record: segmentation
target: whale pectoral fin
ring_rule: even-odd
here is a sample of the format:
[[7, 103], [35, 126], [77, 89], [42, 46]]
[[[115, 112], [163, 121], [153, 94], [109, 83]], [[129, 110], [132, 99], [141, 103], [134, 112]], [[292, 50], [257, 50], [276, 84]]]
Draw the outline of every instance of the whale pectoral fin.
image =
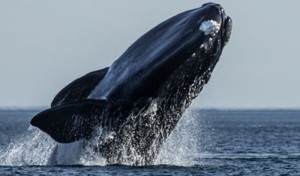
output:
[[108, 67], [97, 71], [91, 72], [75, 80], [68, 85], [64, 88], [56, 95], [51, 104], [51, 107], [53, 107], [68, 103], [79, 101], [86, 98], [99, 82], [103, 79], [107, 72], [109, 68]]
[[101, 119], [102, 113], [107, 101], [102, 100], [94, 100], [88, 99], [82, 101], [63, 105], [52, 108], [44, 111], [36, 115], [31, 121], [31, 125], [35, 126], [50, 135], [55, 141], [62, 143], [66, 143], [73, 142], [80, 139], [88, 139], [92, 134], [96, 125], [99, 123], [99, 119]]

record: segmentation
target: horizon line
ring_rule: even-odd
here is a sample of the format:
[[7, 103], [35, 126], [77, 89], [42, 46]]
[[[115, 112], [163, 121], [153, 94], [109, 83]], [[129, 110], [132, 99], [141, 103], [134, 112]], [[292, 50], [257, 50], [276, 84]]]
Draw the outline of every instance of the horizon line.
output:
[[[202, 107], [198, 106], [200, 107], [191, 107], [186, 110], [300, 110], [300, 107]], [[23, 111], [41, 111], [50, 108], [49, 106], [30, 106], [26, 107], [20, 106], [5, 106], [1, 107], [0, 105], [0, 110], [3, 111], [18, 111], [16, 110]]]

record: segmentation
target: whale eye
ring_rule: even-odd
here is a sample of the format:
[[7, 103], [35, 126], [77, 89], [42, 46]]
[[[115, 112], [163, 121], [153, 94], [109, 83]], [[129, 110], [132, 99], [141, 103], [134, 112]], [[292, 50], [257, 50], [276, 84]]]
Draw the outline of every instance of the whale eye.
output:
[[202, 22], [199, 28], [200, 31], [201, 29], [202, 33], [203, 31], [205, 35], [215, 35], [220, 29], [220, 23], [217, 22], [213, 20], [208, 20], [203, 22]]

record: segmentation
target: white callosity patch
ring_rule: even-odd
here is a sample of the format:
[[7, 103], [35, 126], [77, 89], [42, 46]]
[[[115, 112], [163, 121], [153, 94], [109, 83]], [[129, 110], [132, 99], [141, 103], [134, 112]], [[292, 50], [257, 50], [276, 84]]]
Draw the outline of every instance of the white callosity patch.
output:
[[209, 34], [213, 35], [217, 33], [220, 29], [220, 25], [221, 27], [220, 23], [217, 22], [213, 20], [209, 20], [202, 22], [199, 28], [202, 32], [203, 31], [205, 35], [211, 35]]

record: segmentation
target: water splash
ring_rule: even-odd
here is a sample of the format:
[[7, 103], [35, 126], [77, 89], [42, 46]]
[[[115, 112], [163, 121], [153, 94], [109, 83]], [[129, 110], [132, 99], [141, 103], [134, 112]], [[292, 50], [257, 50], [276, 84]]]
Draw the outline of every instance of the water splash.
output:
[[188, 111], [184, 113], [177, 126], [171, 134], [163, 146], [155, 162], [155, 164], [159, 165], [163, 164], [164, 165], [190, 166], [193, 166], [200, 163], [196, 161], [194, 157], [193, 157], [195, 153], [199, 153], [201, 150], [201, 146], [197, 145], [202, 142], [201, 141], [202, 126], [199, 119], [200, 114], [194, 111]]
[[[0, 149], [0, 161], [1, 165], [15, 166], [30, 165], [93, 165], [103, 166], [107, 164], [106, 160], [98, 153], [93, 149], [93, 145], [82, 148], [84, 141], [79, 141], [67, 144], [58, 144], [46, 134], [39, 130], [40, 129], [30, 127], [26, 133], [13, 140], [7, 147]], [[184, 166], [191, 166], [199, 163], [199, 159], [197, 162], [193, 157], [193, 153], [199, 153], [200, 148], [199, 144], [201, 139], [201, 125], [199, 122], [199, 115], [194, 111], [187, 111], [183, 116], [176, 127], [163, 146], [154, 164], [158, 165], [162, 164]], [[137, 160], [141, 159], [137, 154], [133, 160]], [[136, 152], [128, 150], [130, 155], [134, 154]], [[127, 165], [132, 165], [133, 163], [128, 162]], [[155, 150], [155, 144], [153, 144], [153, 150]], [[98, 142], [95, 138], [94, 143]]]
[[7, 147], [7, 148], [1, 150], [0, 159], [1, 166], [2, 165], [14, 166], [29, 165], [46, 165], [51, 154], [56, 144], [55, 143], [49, 136], [39, 130], [35, 128], [30, 127], [28, 131], [23, 135], [18, 138], [14, 139]]

